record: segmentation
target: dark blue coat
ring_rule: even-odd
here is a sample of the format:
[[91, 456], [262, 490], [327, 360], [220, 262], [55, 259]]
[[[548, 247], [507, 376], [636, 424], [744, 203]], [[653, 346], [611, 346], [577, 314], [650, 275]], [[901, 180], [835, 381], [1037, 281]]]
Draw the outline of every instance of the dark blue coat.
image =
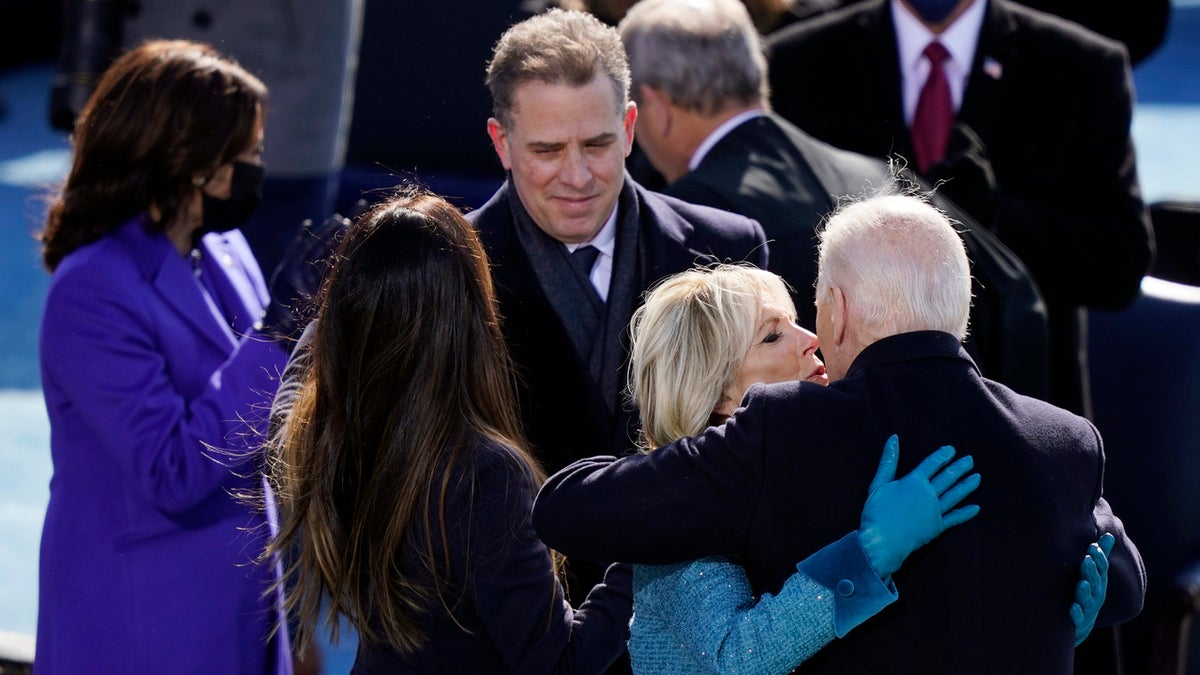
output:
[[[505, 447], [494, 442], [478, 440], [463, 449], [462, 459], [451, 476], [443, 511], [450, 557], [447, 593], [452, 610], [448, 612], [436, 599], [424, 600], [426, 612], [419, 625], [428, 639], [423, 647], [405, 656], [385, 645], [374, 645], [360, 640], [353, 674], [375, 673], [511, 673], [523, 675], [601, 673], [624, 649], [631, 612], [631, 571], [627, 565], [612, 565], [602, 584], [576, 600], [579, 610], [572, 610], [554, 573], [549, 550], [537, 537], [531, 525], [532, 501], [537, 487], [527, 466]], [[426, 564], [415, 554], [424, 531], [413, 535], [396, 557], [402, 570], [413, 578], [429, 578]], [[442, 538], [443, 530], [433, 532], [435, 542]]]

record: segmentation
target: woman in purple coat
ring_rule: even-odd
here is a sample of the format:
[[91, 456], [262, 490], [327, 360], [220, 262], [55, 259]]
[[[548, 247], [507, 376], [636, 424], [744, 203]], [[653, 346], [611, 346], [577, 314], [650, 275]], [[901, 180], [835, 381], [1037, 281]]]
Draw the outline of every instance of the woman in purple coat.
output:
[[[262, 477], [251, 451], [259, 446], [259, 424], [288, 354], [281, 341], [296, 328], [294, 275], [282, 274], [270, 293], [238, 227], [253, 212], [260, 191], [265, 87], [254, 77], [207, 46], [181, 41], [148, 42], [118, 59], [106, 73], [80, 116], [73, 133], [74, 161], [66, 182], [51, 204], [42, 237], [44, 265], [53, 273], [41, 327], [40, 358], [54, 469], [41, 546], [36, 667], [38, 672], [219, 673], [291, 672], [286, 631], [272, 635], [277, 605], [266, 593], [276, 577], [273, 567], [254, 563], [268, 539], [267, 508], [251, 506], [234, 495], [261, 490]], [[295, 267], [312, 249], [292, 248], [284, 265]]]

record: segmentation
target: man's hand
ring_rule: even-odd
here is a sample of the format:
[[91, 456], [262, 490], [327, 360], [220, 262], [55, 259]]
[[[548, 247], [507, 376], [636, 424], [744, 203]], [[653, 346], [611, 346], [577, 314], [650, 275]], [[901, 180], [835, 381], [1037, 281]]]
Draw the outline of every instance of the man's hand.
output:
[[996, 181], [987, 150], [982, 141], [969, 126], [957, 122], [952, 128], [944, 158], [926, 171], [925, 178], [941, 192], [985, 226], [990, 224], [994, 215], [996, 192]]

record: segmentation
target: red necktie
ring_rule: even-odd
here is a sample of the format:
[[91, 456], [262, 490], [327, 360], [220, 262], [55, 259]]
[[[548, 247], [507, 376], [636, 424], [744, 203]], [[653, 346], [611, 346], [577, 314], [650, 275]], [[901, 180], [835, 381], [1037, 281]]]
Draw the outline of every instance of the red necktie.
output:
[[911, 136], [918, 172], [924, 173], [944, 157], [948, 137], [955, 118], [948, 81], [942, 63], [950, 56], [947, 50], [940, 42], [934, 41], [928, 44], [923, 53], [930, 62], [930, 70], [926, 83], [920, 93], [911, 128]]

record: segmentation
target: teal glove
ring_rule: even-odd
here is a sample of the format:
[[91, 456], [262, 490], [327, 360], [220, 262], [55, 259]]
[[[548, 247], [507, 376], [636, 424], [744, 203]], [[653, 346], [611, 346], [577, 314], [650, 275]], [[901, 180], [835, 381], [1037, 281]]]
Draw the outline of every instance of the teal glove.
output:
[[980, 485], [981, 477], [976, 473], [965, 476], [973, 467], [973, 459], [969, 454], [946, 466], [955, 455], [953, 446], [943, 446], [931, 454], [903, 479], [894, 480], [899, 455], [898, 436], [892, 435], [886, 442], [877, 473], [870, 486], [868, 499], [864, 507], [858, 534], [871, 567], [884, 580], [897, 570], [910, 554], [948, 529], [973, 518], [979, 511], [977, 504], [950, 510]]
[[1090, 634], [1106, 596], [1109, 563], [1108, 558], [1116, 541], [1112, 534], [1104, 533], [1096, 543], [1092, 543], [1081, 564], [1081, 577], [1076, 589], [1076, 598], [1070, 609], [1070, 616], [1075, 628], [1075, 646], [1081, 644]]

